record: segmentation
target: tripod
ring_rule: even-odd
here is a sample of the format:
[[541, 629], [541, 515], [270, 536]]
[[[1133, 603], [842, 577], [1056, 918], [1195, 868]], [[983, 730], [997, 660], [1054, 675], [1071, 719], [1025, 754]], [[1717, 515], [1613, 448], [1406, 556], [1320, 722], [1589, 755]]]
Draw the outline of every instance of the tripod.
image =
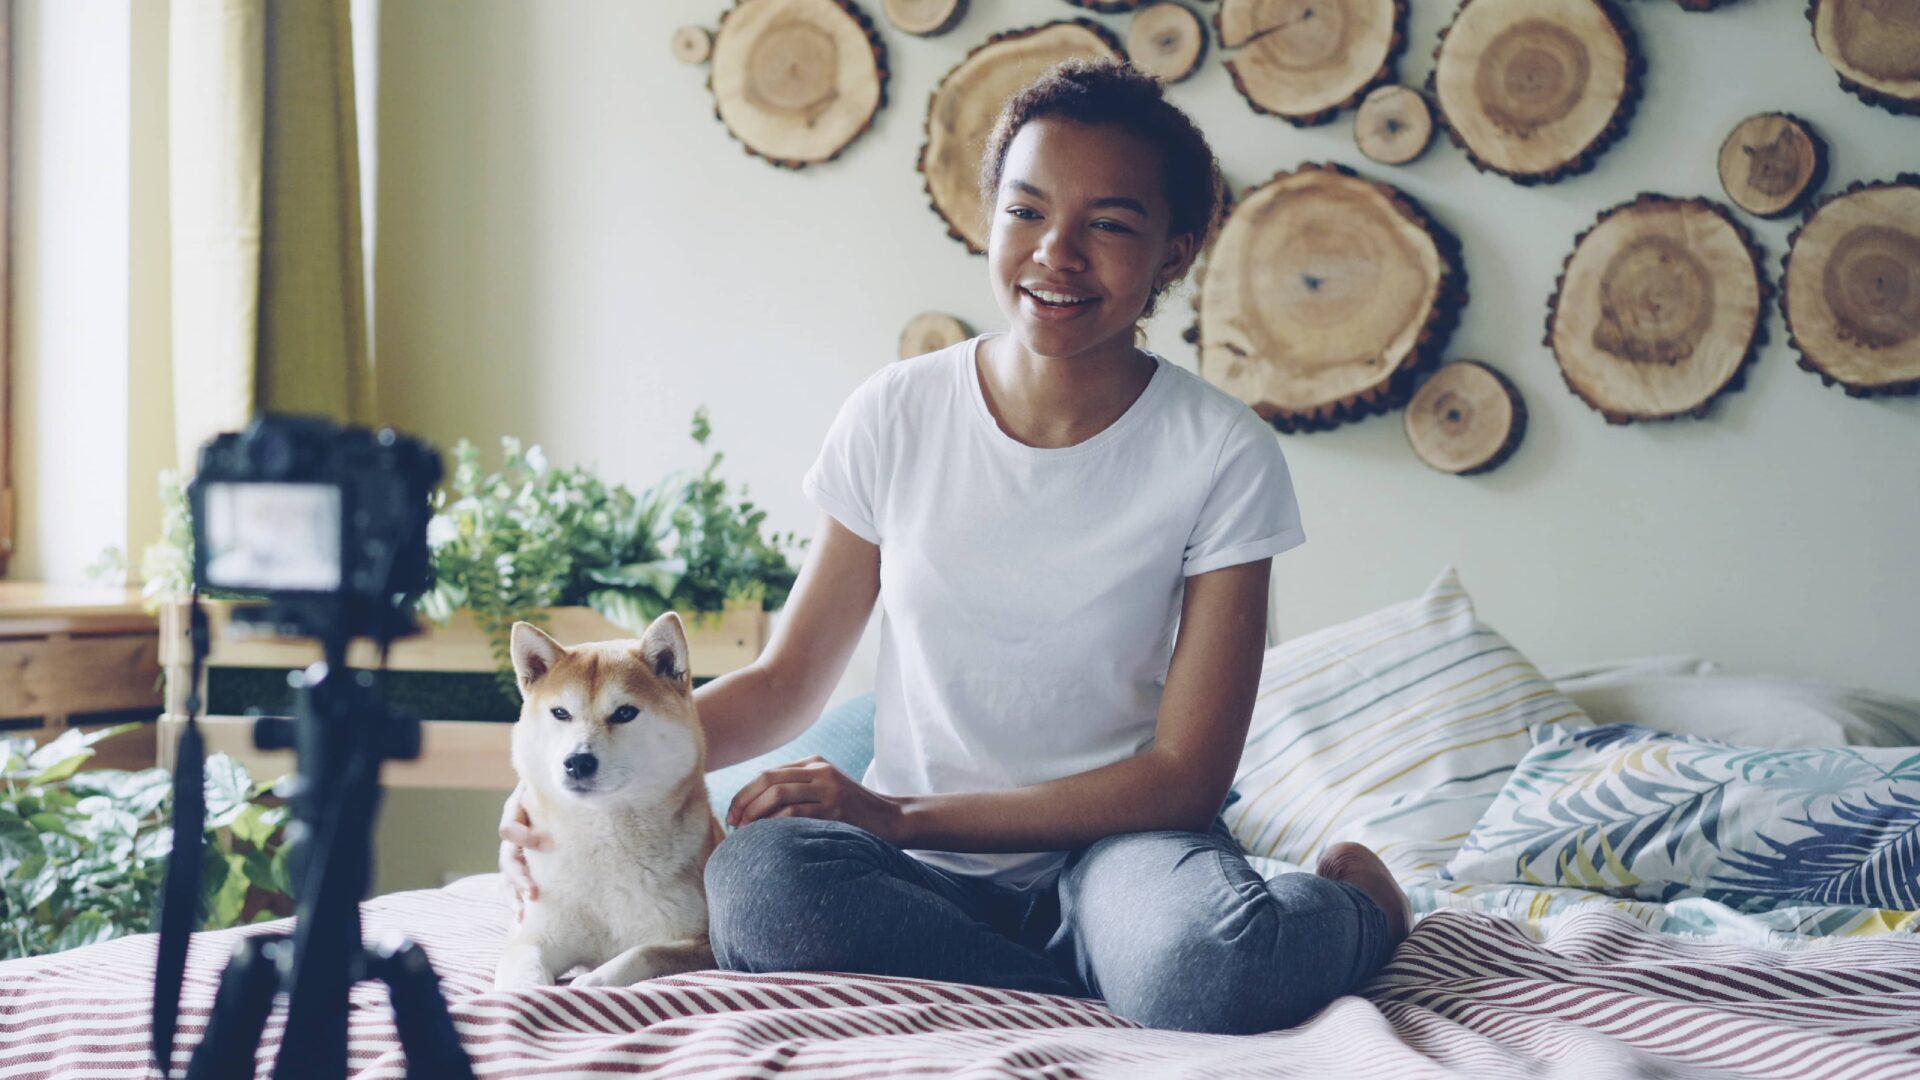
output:
[[[372, 977], [387, 983], [410, 1077], [465, 1080], [473, 1075], [425, 951], [406, 939], [385, 940], [372, 949], [363, 946], [359, 904], [370, 882], [371, 829], [380, 795], [378, 776], [381, 761], [418, 757], [421, 730], [417, 718], [391, 712], [377, 695], [374, 675], [346, 667], [347, 634], [322, 634], [324, 659], [301, 677], [298, 718], [259, 717], [253, 733], [260, 749], [297, 749], [298, 765], [293, 788], [291, 875], [297, 903], [294, 934], [250, 938], [237, 945], [223, 976], [203, 1039], [190, 1060], [188, 1080], [237, 1080], [252, 1077], [259, 1040], [278, 993], [288, 994], [287, 1024], [274, 1069], [276, 1080], [306, 1077], [337, 1078], [347, 1074], [348, 993], [355, 982]], [[170, 1044], [173, 1018], [167, 1016], [163, 1029]], [[193, 754], [200, 752], [197, 733], [192, 734]], [[201, 653], [201, 634], [196, 626], [196, 653]], [[163, 928], [162, 963], [168, 951]], [[163, 1076], [168, 1065], [161, 1046]]]

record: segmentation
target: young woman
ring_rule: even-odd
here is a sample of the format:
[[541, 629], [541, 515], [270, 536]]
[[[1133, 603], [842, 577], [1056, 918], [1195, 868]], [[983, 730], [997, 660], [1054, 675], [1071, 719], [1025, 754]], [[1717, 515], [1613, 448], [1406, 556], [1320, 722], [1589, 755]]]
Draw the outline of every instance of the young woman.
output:
[[[837, 970], [920, 977], [1105, 998], [1117, 1012], [1151, 1026], [1214, 1032], [1262, 1032], [1295, 1023], [1375, 973], [1408, 927], [1407, 903], [1380, 860], [1359, 844], [1334, 845], [1315, 873], [1261, 879], [1218, 819], [1244, 743], [1260, 671], [1271, 557], [1304, 541], [1286, 464], [1272, 430], [1242, 403], [1134, 343], [1160, 293], [1187, 273], [1220, 213], [1218, 169], [1203, 136], [1147, 76], [1121, 64], [1073, 62], [1056, 68], [1009, 101], [987, 146], [981, 188], [992, 215], [987, 268], [1009, 330], [884, 368], [856, 390], [840, 411], [802, 488], [825, 514], [776, 636], [758, 662], [694, 691], [716, 769], [792, 740], [822, 712], [878, 600], [884, 611], [876, 688], [876, 759], [861, 781], [816, 758], [767, 771], [738, 794], [708, 871], [712, 948], [723, 967], [752, 971]], [[509, 823], [502, 868], [528, 888], [516, 845], [543, 839]]]

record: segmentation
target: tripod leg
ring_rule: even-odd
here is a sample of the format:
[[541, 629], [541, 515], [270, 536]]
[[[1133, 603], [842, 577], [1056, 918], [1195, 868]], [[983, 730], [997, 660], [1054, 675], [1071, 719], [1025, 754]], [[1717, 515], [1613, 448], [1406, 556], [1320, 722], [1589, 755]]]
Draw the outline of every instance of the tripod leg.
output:
[[249, 1080], [255, 1073], [255, 1057], [261, 1035], [279, 989], [278, 960], [283, 950], [291, 946], [286, 936], [244, 938], [236, 947], [223, 975], [205, 1033], [192, 1056], [187, 1073], [188, 1080]]
[[473, 1080], [471, 1065], [459, 1039], [438, 982], [424, 949], [406, 939], [388, 939], [368, 951], [368, 970], [389, 986], [396, 1025], [408, 1063], [408, 1076], [420, 1080]]

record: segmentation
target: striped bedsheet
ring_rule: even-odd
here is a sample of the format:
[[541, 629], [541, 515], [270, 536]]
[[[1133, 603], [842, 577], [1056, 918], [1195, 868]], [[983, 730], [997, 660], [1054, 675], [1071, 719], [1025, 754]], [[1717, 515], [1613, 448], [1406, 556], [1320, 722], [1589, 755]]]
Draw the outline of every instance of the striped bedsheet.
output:
[[[428, 948], [480, 1076], [571, 1076], [614, 1073], [673, 1077], [770, 1076], [1158, 1077], [1743, 1076], [1812, 1079], [1920, 1077], [1920, 938], [1899, 934], [1786, 951], [1694, 943], [1656, 934], [1607, 911], [1573, 912], [1536, 941], [1508, 922], [1475, 912], [1444, 910], [1424, 918], [1364, 996], [1342, 998], [1296, 1029], [1254, 1037], [1212, 1036], [1140, 1029], [1091, 1001], [912, 980], [823, 974], [761, 976], [713, 972], [662, 979], [631, 988], [492, 993], [488, 983], [508, 917], [491, 877], [436, 890], [392, 895], [366, 904], [367, 936], [402, 931]], [[142, 936], [0, 965], [0, 1078], [140, 1076], [146, 1073], [154, 938]], [[365, 983], [354, 992], [350, 1053], [356, 1077], [403, 1077], [404, 1066], [382, 988]], [[191, 952], [177, 1070], [201, 1034], [221, 966], [235, 938], [252, 929], [199, 934]], [[264, 1046], [277, 1046], [284, 1013], [275, 1013]]]

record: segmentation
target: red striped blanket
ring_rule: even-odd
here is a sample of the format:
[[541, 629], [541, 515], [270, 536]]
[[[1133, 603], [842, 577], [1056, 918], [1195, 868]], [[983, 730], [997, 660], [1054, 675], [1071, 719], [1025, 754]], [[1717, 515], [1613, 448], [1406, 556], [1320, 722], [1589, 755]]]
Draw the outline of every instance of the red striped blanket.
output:
[[[662, 979], [631, 988], [492, 993], [488, 985], [508, 915], [486, 878], [445, 889], [381, 897], [365, 905], [367, 935], [404, 932], [429, 950], [478, 1075], [511, 1077], [627, 1073], [680, 1078], [786, 1074], [823, 1080], [871, 1075], [1305, 1077], [1744, 1075], [1808, 1080], [1920, 1076], [1920, 939], [1889, 936], [1784, 952], [1682, 942], [1599, 912], [1568, 917], [1541, 943], [1499, 919], [1445, 910], [1425, 918], [1362, 997], [1342, 998], [1296, 1029], [1259, 1036], [1210, 1036], [1140, 1029], [1091, 1001], [912, 980], [823, 974], [759, 976], [714, 972]], [[146, 1068], [155, 939], [145, 936], [0, 965], [0, 1077], [139, 1077]], [[364, 983], [354, 992], [350, 1054], [357, 1077], [402, 1077], [404, 1066], [382, 988]], [[238, 931], [198, 934], [191, 952], [176, 1070], [201, 1034], [220, 971]], [[278, 1044], [283, 1010], [268, 1025], [265, 1054]]]

